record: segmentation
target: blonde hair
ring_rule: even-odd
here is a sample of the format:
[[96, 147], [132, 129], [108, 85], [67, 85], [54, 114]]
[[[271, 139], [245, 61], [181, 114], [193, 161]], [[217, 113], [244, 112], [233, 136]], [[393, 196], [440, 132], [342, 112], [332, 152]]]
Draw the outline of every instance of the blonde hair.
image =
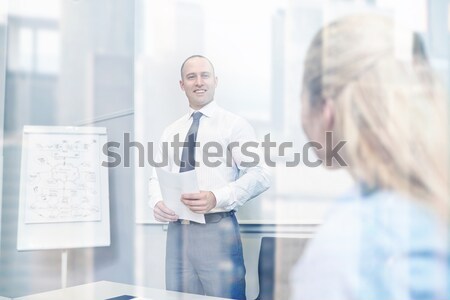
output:
[[340, 139], [347, 141], [343, 151], [353, 177], [369, 186], [392, 190], [429, 204], [442, 214], [448, 214], [448, 154], [447, 111], [446, 96], [427, 62], [419, 36], [398, 27], [390, 18], [373, 15], [356, 15], [341, 19], [323, 28], [315, 37], [307, 53], [304, 71], [303, 85], [313, 108], [319, 107], [325, 99], [333, 101], [336, 109], [334, 130]]

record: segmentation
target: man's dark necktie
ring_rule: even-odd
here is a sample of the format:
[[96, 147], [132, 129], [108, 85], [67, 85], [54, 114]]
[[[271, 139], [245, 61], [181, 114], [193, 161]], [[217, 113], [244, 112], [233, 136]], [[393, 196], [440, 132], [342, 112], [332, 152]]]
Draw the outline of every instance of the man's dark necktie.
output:
[[200, 112], [194, 112], [192, 116], [193, 119], [192, 124], [186, 136], [181, 158], [180, 173], [192, 170], [195, 168], [195, 143], [197, 138], [197, 134], [199, 126], [199, 121], [203, 114]]

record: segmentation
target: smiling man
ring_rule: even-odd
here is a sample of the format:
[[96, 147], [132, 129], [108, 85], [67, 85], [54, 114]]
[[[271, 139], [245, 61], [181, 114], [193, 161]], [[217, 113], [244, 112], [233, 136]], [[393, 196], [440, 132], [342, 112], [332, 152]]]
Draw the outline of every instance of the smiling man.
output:
[[[150, 205], [153, 209], [155, 219], [162, 222], [169, 222], [166, 250], [166, 288], [170, 290], [236, 299], [245, 299], [245, 272], [239, 228], [235, 215], [237, 208], [268, 189], [270, 184], [267, 171], [258, 163], [247, 164], [249, 157], [244, 156], [240, 147], [229, 147], [232, 143], [241, 145], [256, 140], [254, 130], [246, 120], [218, 106], [214, 100], [214, 96], [218, 81], [212, 64], [205, 56], [195, 55], [186, 59], [182, 65], [180, 86], [187, 96], [189, 104], [189, 112], [165, 129], [161, 139], [161, 143], [170, 143], [179, 137], [186, 137], [183, 149], [180, 154], [172, 149], [168, 151], [169, 164], [165, 169], [171, 172], [196, 171], [200, 192], [192, 194], [183, 194], [180, 200], [193, 212], [205, 215], [206, 224], [201, 224], [186, 220], [180, 220], [176, 214], [166, 206], [160, 192], [159, 185], [156, 177], [150, 178]], [[217, 149], [215, 157], [218, 163], [213, 165], [204, 162], [203, 145], [214, 143]]]

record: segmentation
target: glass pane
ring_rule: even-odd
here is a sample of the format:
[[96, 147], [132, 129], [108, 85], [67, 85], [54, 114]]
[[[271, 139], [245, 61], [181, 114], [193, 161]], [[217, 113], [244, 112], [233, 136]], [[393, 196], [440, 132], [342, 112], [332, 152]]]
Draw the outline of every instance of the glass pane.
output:
[[[13, 298], [61, 288], [61, 251], [41, 251], [17, 252], [17, 229], [18, 203], [21, 185], [21, 166], [22, 132], [25, 125], [37, 126], [108, 127], [108, 138], [118, 140], [124, 133], [132, 131], [133, 93], [134, 3], [128, 0], [111, 1], [107, 0], [85, 1], [59, 0], [11, 0], [7, 18], [0, 15], [0, 41], [7, 37], [8, 43], [8, 58], [5, 78], [1, 78], [0, 83], [6, 83], [5, 118], [5, 138], [4, 206], [2, 235], [3, 243], [0, 270], [0, 294]], [[131, 271], [110, 272], [115, 264], [127, 265], [122, 259], [106, 262], [112, 258], [106, 254], [116, 251], [130, 253], [131, 243], [117, 243], [111, 247], [78, 249], [69, 250], [69, 270], [67, 285], [71, 286], [89, 282], [97, 278], [108, 276], [118, 276], [115, 281], [126, 282]], [[117, 168], [108, 173], [129, 186], [133, 186], [132, 177]], [[124, 208], [111, 209], [111, 214], [122, 214], [129, 202], [109, 200]], [[64, 187], [72, 186], [87, 187], [80, 183], [74, 184], [65, 182]], [[130, 219], [126, 223], [132, 224], [132, 214], [119, 217]], [[0, 0], [0, 10], [5, 12], [4, 0]], [[91, 240], [98, 240], [94, 232], [89, 232]], [[8, 19], [7, 35], [3, 22]], [[101, 263], [108, 268], [95, 267]], [[1, 58], [5, 52], [0, 48]], [[48, 188], [44, 193], [53, 193]], [[132, 236], [129, 227], [127, 236]], [[109, 220], [102, 214], [103, 220]], [[132, 263], [127, 267], [132, 270]], [[88, 190], [93, 194], [97, 191]]]
[[[254, 201], [250, 201], [239, 210], [240, 221], [270, 222], [275, 223], [318, 222], [332, 199], [350, 187], [353, 182], [345, 171], [331, 173], [322, 168], [306, 168], [300, 159], [297, 167], [286, 167], [286, 163], [294, 160], [294, 153], [302, 153], [302, 147], [307, 141], [300, 127], [299, 86], [303, 55], [311, 38], [325, 20], [323, 8], [296, 1], [215, 1], [151, 2], [137, 0], [135, 82], [135, 123], [136, 137], [143, 142], [158, 141], [165, 124], [169, 124], [185, 113], [188, 107], [187, 101], [178, 86], [180, 65], [186, 57], [195, 54], [204, 54], [213, 62], [219, 82], [215, 95], [216, 101], [225, 108], [244, 117], [255, 127], [260, 143], [270, 133], [270, 139], [279, 145], [283, 142], [292, 143], [293, 147], [286, 149], [284, 156], [271, 149], [270, 160], [277, 162], [277, 166], [270, 169], [274, 181], [270, 190]], [[146, 185], [150, 170], [148, 164], [143, 168], [136, 169], [136, 180], [137, 196], [136, 215], [138, 221], [152, 222], [151, 211], [143, 209], [147, 204]], [[305, 186], [297, 183], [307, 179], [311, 182]], [[309, 151], [310, 160], [315, 161], [314, 154]]]
[[[401, 25], [413, 30], [422, 36], [432, 65], [440, 73], [445, 83], [449, 83], [448, 62], [448, 7], [446, 1], [388, 1], [384, 0], [324, 1], [208, 1], [196, 0], [174, 1], [156, 1], [136, 0], [135, 53], [135, 139], [145, 144], [158, 142], [165, 127], [187, 112], [188, 104], [185, 95], [178, 87], [181, 63], [190, 55], [199, 54], [207, 56], [214, 65], [219, 80], [214, 99], [223, 107], [246, 118], [255, 127], [260, 142], [268, 133], [278, 146], [283, 142], [292, 142], [294, 146], [283, 155], [273, 152], [270, 158], [278, 164], [272, 168], [272, 185], [270, 190], [257, 199], [247, 202], [238, 212], [241, 223], [259, 224], [255, 236], [250, 233], [243, 239], [249, 253], [257, 253], [258, 249], [253, 248], [256, 234], [266, 234], [257, 231], [266, 229], [265, 224], [275, 224], [268, 232], [279, 230], [287, 234], [304, 227], [296, 225], [320, 224], [331, 202], [352, 188], [355, 184], [349, 174], [344, 171], [331, 172], [322, 168], [308, 168], [302, 161], [297, 167], [287, 167], [286, 162], [292, 161], [295, 152], [301, 154], [307, 139], [302, 129], [300, 98], [304, 59], [308, 48], [314, 36], [321, 27], [341, 17], [360, 12], [388, 15]], [[146, 162], [144, 167], [135, 168], [136, 222], [141, 223], [154, 223], [152, 211], [148, 209], [148, 181], [152, 168]], [[247, 298], [257, 297], [257, 265], [250, 259], [247, 276], [248, 283]], [[411, 45], [408, 40], [398, 39], [398, 55], [404, 59]], [[159, 279], [143, 270], [138, 270], [138, 283]], [[137, 248], [137, 266], [146, 261], [145, 252]], [[146, 240], [138, 238], [138, 245], [146, 245]], [[310, 160], [315, 161], [314, 153], [307, 152]]]
[[58, 73], [59, 69], [60, 49], [60, 41], [59, 32], [56, 30], [42, 30], [37, 32], [36, 37], [36, 43], [37, 47], [36, 51], [37, 57], [36, 68], [36, 72], [41, 73]]
[[34, 60], [33, 62], [34, 57], [33, 53], [34, 47], [34, 40], [33, 31], [29, 28], [19, 28], [18, 46], [19, 50], [18, 55], [18, 65], [16, 69], [17, 71], [32, 72], [34, 69]]
[[[7, 0], [0, 0], [0, 194], [0, 233], [2, 229], [2, 204], [3, 172], [3, 122], [4, 118], [5, 88], [6, 67], [7, 45], [7, 37], [6, 39], [7, 31]], [[1, 249], [2, 241], [0, 235], [0, 258], [1, 256]], [[0, 295], [2, 294], [0, 291]]]

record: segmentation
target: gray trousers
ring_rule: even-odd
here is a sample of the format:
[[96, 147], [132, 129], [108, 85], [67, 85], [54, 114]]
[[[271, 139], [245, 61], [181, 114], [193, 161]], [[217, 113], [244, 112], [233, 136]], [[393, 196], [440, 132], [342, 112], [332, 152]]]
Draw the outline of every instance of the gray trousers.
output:
[[166, 289], [175, 291], [235, 299], [245, 299], [245, 271], [239, 227], [234, 214], [218, 220], [217, 222], [204, 224], [192, 223], [187, 225], [177, 222], [169, 224], [166, 249]]

